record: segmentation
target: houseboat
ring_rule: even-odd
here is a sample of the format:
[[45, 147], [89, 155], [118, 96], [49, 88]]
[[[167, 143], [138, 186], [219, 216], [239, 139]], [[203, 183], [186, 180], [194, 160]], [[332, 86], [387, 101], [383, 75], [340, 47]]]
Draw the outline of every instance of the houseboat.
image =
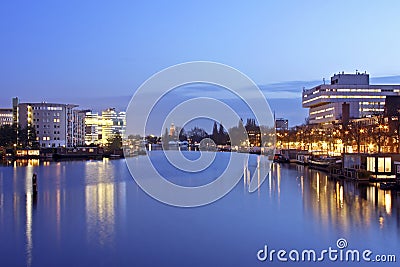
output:
[[344, 177], [353, 179], [360, 180], [364, 179], [373, 182], [396, 182], [396, 178], [400, 177], [400, 154], [394, 153], [386, 153], [364, 154], [365, 153], [355, 154], [348, 153], [343, 155], [343, 167]]
[[61, 147], [57, 148], [56, 147], [56, 151], [53, 155], [53, 158], [56, 159], [78, 158], [83, 158], [81, 159], [90, 158], [95, 159], [100, 158], [101, 160], [102, 156], [103, 158], [104, 152], [103, 148], [95, 147], [72, 147], [68, 148]]

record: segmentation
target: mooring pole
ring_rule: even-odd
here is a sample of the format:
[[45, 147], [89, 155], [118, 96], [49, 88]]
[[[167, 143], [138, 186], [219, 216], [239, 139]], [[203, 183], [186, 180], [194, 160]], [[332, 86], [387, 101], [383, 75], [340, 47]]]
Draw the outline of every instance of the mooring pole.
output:
[[32, 177], [32, 190], [34, 195], [38, 194], [37, 193], [37, 175], [35, 172]]

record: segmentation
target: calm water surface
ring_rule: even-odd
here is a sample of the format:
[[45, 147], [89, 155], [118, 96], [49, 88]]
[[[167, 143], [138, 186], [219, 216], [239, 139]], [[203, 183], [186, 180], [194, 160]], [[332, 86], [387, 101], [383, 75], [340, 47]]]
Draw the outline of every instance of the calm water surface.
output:
[[[336, 239], [345, 238], [350, 249], [370, 249], [376, 254], [395, 254], [400, 261], [400, 198], [398, 193], [381, 190], [372, 185], [332, 180], [323, 173], [300, 166], [274, 164], [270, 175], [258, 191], [251, 194], [247, 192], [245, 177], [227, 196], [212, 204], [197, 208], [176, 208], [161, 203], [146, 195], [135, 183], [131, 177], [124, 160], [105, 160], [99, 161], [39, 162], [35, 160], [14, 163], [9, 166], [0, 166], [0, 266], [293, 266], [318, 266], [317, 263], [297, 263], [261, 262], [257, 260], [256, 253], [266, 245], [271, 249], [317, 249], [336, 248]], [[195, 185], [208, 181], [213, 174], [220, 172], [218, 163], [211, 172], [192, 177], [174, 172], [170, 175], [176, 183]], [[39, 194], [36, 198], [32, 195], [31, 178], [33, 173], [38, 173]], [[365, 263], [354, 264], [324, 261], [320, 266], [379, 265], [383, 263]], [[248, 171], [254, 173], [257, 157], [253, 156]], [[228, 154], [220, 153], [217, 159], [222, 167]], [[151, 156], [159, 161], [159, 154], [155, 152]], [[387, 263], [383, 265], [396, 266], [398, 263]], [[137, 168], [141, 160], [137, 157]]]

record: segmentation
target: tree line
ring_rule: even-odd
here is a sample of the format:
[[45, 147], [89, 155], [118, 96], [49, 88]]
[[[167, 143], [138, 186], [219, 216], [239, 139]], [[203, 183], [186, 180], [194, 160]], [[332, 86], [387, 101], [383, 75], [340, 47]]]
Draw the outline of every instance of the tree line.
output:
[[145, 138], [148, 143], [155, 144], [163, 142], [163, 143], [167, 143], [170, 141], [188, 141], [192, 144], [198, 143], [205, 138], [209, 138], [213, 140], [216, 145], [225, 145], [240, 146], [244, 142], [249, 139], [248, 132], [252, 132], [256, 135], [261, 133], [260, 127], [256, 123], [255, 119], [247, 119], [245, 126], [242, 119], [239, 121], [237, 126], [232, 127], [226, 130], [221, 123], [214, 122], [211, 134], [204, 129], [200, 127], [196, 126], [189, 130], [185, 130], [185, 128], [176, 127], [176, 135], [171, 136], [167, 128], [165, 130], [164, 134], [160, 137], [155, 136], [151, 135], [146, 136]]
[[14, 125], [4, 125], [0, 126], [0, 147], [10, 148], [14, 147], [23, 148], [39, 148], [39, 142], [37, 141], [36, 130], [32, 126], [28, 126], [23, 128], [19, 125], [12, 124]]

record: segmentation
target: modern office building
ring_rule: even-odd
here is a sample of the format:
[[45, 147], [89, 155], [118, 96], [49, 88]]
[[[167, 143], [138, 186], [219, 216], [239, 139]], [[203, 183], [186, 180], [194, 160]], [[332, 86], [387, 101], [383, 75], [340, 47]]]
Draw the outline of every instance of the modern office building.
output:
[[355, 118], [371, 117], [371, 116], [383, 113], [385, 106], [385, 99], [389, 96], [400, 96], [400, 85], [371, 85], [369, 82], [369, 74], [365, 73], [346, 74], [343, 72], [338, 74], [334, 74], [331, 78], [331, 84], [322, 84], [309, 89], [304, 89], [302, 95], [302, 106], [309, 109], [309, 122], [313, 124], [328, 123]]
[[17, 114], [18, 123], [22, 128], [31, 127], [35, 130], [38, 141], [41, 147], [70, 147], [84, 145], [84, 113], [74, 109], [79, 105], [66, 104], [50, 103], [43, 102], [41, 103], [18, 103]]
[[0, 127], [4, 125], [12, 125], [13, 123], [13, 109], [9, 108], [0, 108]]
[[85, 144], [85, 118], [87, 110], [75, 110], [74, 108], [73, 113], [73, 129], [72, 138], [73, 136], [72, 142], [72, 146], [81, 146]]
[[102, 111], [101, 119], [102, 121], [102, 143], [104, 144], [108, 143], [108, 139], [113, 136], [120, 133], [121, 137], [125, 132], [126, 117], [126, 113], [124, 112], [118, 112], [113, 108], [109, 108], [107, 109]]
[[101, 117], [97, 112], [87, 111], [85, 115], [85, 143], [88, 145], [95, 144], [97, 145], [102, 138], [101, 129]]
[[100, 116], [100, 113], [90, 111], [86, 112], [85, 123], [85, 142], [87, 145], [91, 144], [95, 144], [106, 145], [111, 138], [117, 134], [123, 135], [125, 134], [126, 116], [126, 112], [117, 112], [115, 108], [109, 108], [102, 111]]
[[16, 98], [12, 98], [12, 105], [13, 119], [13, 123], [17, 125], [18, 121], [18, 107], [19, 101], [18, 97], [14, 97]]

